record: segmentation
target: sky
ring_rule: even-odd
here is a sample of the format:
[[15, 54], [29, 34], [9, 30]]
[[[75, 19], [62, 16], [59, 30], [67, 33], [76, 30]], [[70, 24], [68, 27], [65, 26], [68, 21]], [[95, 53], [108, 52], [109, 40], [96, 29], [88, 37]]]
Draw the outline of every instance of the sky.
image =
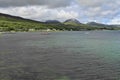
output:
[[62, 22], [68, 19], [74, 18], [79, 20], [79, 21], [83, 23], [92, 22], [94, 21], [95, 22], [109, 24], [120, 24], [120, 0], [0, 0], [0, 13], [4, 13], [13, 15], [18, 16], [22, 16], [20, 17], [31, 19], [40, 21], [53, 20], [58, 20]]

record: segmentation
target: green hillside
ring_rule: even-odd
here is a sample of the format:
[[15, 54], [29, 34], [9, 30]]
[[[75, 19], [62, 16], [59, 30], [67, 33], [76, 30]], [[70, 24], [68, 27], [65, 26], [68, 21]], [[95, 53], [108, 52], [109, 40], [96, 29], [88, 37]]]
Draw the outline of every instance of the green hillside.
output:
[[53, 22], [49, 21], [49, 23], [47, 22], [41, 22], [28, 19], [20, 18], [22, 17], [13, 16], [6, 14], [4, 14], [0, 13], [0, 32], [7, 31], [28, 31], [32, 30], [34, 31], [41, 30], [45, 30], [49, 29], [54, 30], [72, 30], [76, 31], [83, 30], [94, 30], [98, 29], [96, 30], [101, 29], [120, 29], [115, 27], [116, 28], [111, 27], [113, 28], [103, 27], [99, 27], [91, 26], [87, 24], [82, 24], [75, 20], [72, 21], [68, 20], [66, 22], [62, 23], [55, 23], [55, 21]]

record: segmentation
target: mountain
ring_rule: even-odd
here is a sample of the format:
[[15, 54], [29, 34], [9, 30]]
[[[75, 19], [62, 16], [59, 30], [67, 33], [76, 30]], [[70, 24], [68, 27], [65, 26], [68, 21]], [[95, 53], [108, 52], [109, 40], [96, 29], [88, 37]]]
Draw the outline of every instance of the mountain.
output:
[[61, 22], [57, 20], [48, 20], [44, 23], [53, 24], [60, 24]]
[[69, 25], [73, 25], [78, 26], [76, 25], [82, 24], [76, 19], [69, 19], [65, 21], [64, 24]]
[[87, 23], [87, 25], [94, 26], [108, 26], [108, 25], [100, 23], [94, 22], [91, 22]]
[[92, 27], [95, 27], [99, 29], [114, 30], [119, 30], [120, 29], [120, 25], [111, 25], [105, 24], [94, 22], [90, 22], [85, 25], [88, 25]]
[[70, 31], [71, 30], [75, 31], [86, 30], [101, 30], [105, 29], [110, 30], [117, 30], [119, 29], [120, 31], [120, 27], [118, 27], [119, 25], [118, 26], [117, 24], [117, 28], [116, 25], [108, 25], [99, 23], [91, 22], [87, 24], [83, 24], [81, 23], [76, 19], [69, 19], [62, 23], [56, 20], [47, 20], [46, 22], [42, 22], [29, 19], [24, 18], [17, 16], [15, 16], [7, 14], [0, 13], [0, 32], [11, 31], [32, 31], [30, 30], [34, 31], [47, 30], [47, 29], [56, 30], [54, 29], [59, 30], [66, 30]]

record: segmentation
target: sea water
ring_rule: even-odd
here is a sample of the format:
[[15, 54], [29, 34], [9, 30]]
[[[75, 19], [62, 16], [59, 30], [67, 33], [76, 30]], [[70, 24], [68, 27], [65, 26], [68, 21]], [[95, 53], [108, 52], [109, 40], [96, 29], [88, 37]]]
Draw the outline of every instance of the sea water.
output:
[[2, 34], [0, 37], [0, 79], [3, 80], [120, 80], [120, 31], [85, 31], [69, 32], [65, 31], [67, 32], [50, 32], [46, 34], [44, 34], [41, 32], [32, 32], [24, 33], [6, 34]]

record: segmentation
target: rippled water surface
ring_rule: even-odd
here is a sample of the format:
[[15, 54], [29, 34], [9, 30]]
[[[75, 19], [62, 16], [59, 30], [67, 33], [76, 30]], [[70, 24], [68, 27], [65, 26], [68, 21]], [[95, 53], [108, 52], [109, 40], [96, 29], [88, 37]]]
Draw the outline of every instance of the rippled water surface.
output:
[[79, 32], [50, 32], [47, 34], [43, 32], [34, 32], [24, 33], [4, 34], [0, 34], [0, 80], [120, 80], [120, 31], [81, 31]]

